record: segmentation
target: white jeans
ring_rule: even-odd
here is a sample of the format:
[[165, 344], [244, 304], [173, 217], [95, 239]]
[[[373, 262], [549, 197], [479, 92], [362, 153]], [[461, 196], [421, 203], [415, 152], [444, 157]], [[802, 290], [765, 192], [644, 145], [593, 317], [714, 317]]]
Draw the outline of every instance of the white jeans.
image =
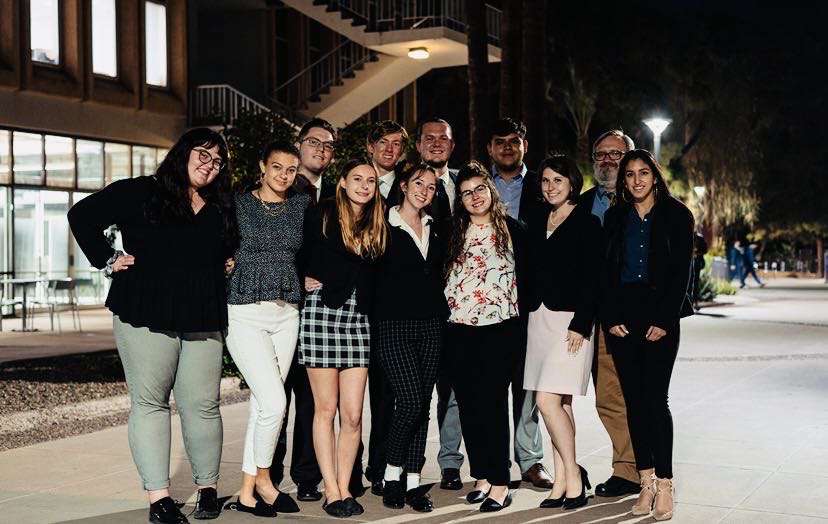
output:
[[226, 345], [235, 363], [250, 388], [249, 417], [243, 455], [242, 471], [250, 475], [257, 475], [257, 468], [270, 468], [286, 407], [284, 382], [290, 368], [297, 342], [299, 325], [299, 312], [295, 305], [278, 302], [262, 302], [243, 305], [228, 305], [229, 326]]

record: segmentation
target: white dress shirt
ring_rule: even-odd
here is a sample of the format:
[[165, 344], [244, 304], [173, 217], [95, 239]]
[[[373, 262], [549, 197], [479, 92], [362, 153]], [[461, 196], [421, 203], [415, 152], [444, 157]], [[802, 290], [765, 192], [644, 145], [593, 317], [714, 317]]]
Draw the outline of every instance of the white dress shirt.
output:
[[446, 169], [444, 173], [438, 177], [444, 182], [444, 187], [448, 196], [449, 204], [452, 215], [454, 211], [455, 197], [455, 185], [453, 180], [448, 169]]
[[390, 171], [385, 174], [379, 176], [378, 181], [379, 189], [381, 194], [383, 198], [387, 198], [393, 185], [395, 178], [395, 171]]

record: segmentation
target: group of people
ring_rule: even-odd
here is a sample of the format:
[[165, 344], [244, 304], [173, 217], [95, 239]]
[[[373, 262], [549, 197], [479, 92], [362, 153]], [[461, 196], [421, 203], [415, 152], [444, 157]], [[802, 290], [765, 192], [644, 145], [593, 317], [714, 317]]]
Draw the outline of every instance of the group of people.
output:
[[[613, 475], [594, 489], [597, 496], [639, 495], [631, 512], [666, 521], [673, 513], [672, 421], [666, 396], [679, 344], [679, 319], [692, 312], [689, 294], [694, 220], [686, 207], [671, 194], [656, 160], [618, 129], [597, 138], [592, 152], [595, 186], [582, 194], [583, 178], [575, 161], [564, 155], [550, 155], [532, 172], [523, 161], [529, 144], [524, 124], [508, 117], [495, 122], [488, 145], [491, 166], [472, 160], [454, 171], [447, 167], [456, 142], [449, 122], [433, 117], [420, 122], [413, 138], [417, 155], [406, 155], [409, 133], [395, 121], [376, 122], [366, 140], [365, 157], [349, 159], [334, 176], [324, 176], [336, 153], [337, 132], [328, 122], [315, 118], [301, 128], [295, 143], [272, 142], [261, 149], [258, 177], [232, 182], [227, 148], [221, 135], [202, 127], [183, 134], [152, 176], [118, 181], [77, 203], [68, 214], [73, 233], [90, 262], [113, 278], [107, 300], [132, 402], [128, 442], [150, 503], [149, 522], [188, 522], [169, 495], [170, 393], [174, 397], [198, 495], [194, 519], [215, 519], [220, 513], [217, 488], [223, 431], [218, 398], [225, 345], [251, 391], [239, 496], [226, 508], [264, 517], [301, 510], [291, 496], [279, 490], [287, 446], [285, 429], [291, 397], [296, 401], [290, 474], [300, 501], [323, 500], [324, 511], [336, 518], [362, 514], [363, 466], [361, 418], [367, 382], [372, 420], [365, 475], [386, 507], [429, 512], [434, 504], [421, 484], [432, 395], [436, 385], [441, 489], [462, 490], [460, 443], [464, 439], [474, 486], [465, 499], [487, 513], [510, 506], [511, 438], [523, 481], [551, 491], [540, 507], [570, 510], [587, 504], [588, 474], [577, 462], [572, 396], [585, 395], [592, 376], [598, 412], [613, 444]], [[539, 414], [553, 443], [554, 479], [545, 471]], [[115, 251], [101, 232], [114, 223], [121, 229], [124, 251]], [[509, 391], [513, 414], [510, 435]]]

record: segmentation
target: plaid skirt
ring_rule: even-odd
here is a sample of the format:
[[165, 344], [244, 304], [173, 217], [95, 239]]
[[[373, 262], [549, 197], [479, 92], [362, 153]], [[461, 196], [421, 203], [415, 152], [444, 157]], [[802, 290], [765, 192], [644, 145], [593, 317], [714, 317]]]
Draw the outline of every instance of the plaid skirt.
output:
[[307, 294], [301, 314], [298, 363], [310, 368], [341, 368], [368, 367], [370, 354], [370, 328], [367, 316], [357, 311], [355, 290], [341, 308], [333, 309], [324, 305], [319, 290]]

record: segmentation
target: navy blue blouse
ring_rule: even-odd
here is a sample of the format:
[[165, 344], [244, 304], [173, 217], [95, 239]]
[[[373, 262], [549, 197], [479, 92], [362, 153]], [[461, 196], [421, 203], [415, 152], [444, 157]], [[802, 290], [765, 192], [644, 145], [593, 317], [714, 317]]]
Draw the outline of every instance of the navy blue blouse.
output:
[[648, 257], [652, 219], [651, 213], [646, 214], [642, 221], [634, 206], [631, 205], [624, 235], [624, 258], [620, 277], [621, 283], [631, 283], [648, 282]]

